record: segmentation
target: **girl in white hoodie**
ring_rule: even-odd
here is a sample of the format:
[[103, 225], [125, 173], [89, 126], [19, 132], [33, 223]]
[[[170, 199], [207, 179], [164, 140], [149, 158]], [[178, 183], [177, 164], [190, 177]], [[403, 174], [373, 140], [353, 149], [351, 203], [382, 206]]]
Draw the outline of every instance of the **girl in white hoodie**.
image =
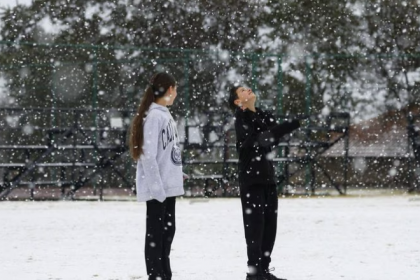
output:
[[137, 200], [147, 204], [146, 234], [145, 249], [146, 269], [150, 280], [170, 280], [172, 276], [169, 257], [173, 238], [175, 233], [175, 197], [184, 194], [181, 154], [177, 129], [176, 125], [167, 107], [172, 105], [177, 95], [177, 88], [175, 78], [167, 73], [161, 72], [153, 75], [144, 94], [137, 112], [132, 122], [129, 144], [132, 157], [137, 163], [136, 184]]

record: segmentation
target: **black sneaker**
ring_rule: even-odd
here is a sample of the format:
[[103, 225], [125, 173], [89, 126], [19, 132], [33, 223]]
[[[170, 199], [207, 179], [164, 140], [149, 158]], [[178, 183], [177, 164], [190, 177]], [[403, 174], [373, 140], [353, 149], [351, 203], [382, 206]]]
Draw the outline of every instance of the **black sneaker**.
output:
[[247, 274], [246, 280], [264, 280], [266, 279], [263, 275], [259, 274], [253, 275]]
[[272, 274], [271, 271], [274, 271], [274, 268], [272, 268], [264, 272], [264, 278], [262, 279], [267, 280], [287, 280], [283, 278], [279, 278]]
[[147, 279], [152, 280], [165, 280], [170, 279], [165, 276], [149, 276], [149, 278]]

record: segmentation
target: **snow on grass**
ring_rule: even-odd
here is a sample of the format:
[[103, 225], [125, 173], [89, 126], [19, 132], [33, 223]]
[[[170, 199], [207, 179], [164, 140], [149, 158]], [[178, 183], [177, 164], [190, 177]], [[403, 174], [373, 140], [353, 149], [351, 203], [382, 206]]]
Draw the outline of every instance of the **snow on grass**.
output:
[[[361, 198], [350, 197], [342, 198], [279, 199], [278, 237], [273, 254], [272, 266], [276, 267], [275, 274], [293, 280], [335, 280], [339, 279], [376, 280], [417, 280], [420, 274], [420, 198], [413, 196], [381, 196]], [[1, 280], [94, 279], [146, 279], [144, 259], [145, 204], [134, 202], [78, 202], [0, 202], [1, 237], [0, 242], [0, 276]], [[215, 280], [245, 279], [246, 255], [239, 198], [226, 199], [178, 199], [177, 204], [177, 230], [173, 246], [172, 257], [173, 279], [186, 280], [192, 279]]]

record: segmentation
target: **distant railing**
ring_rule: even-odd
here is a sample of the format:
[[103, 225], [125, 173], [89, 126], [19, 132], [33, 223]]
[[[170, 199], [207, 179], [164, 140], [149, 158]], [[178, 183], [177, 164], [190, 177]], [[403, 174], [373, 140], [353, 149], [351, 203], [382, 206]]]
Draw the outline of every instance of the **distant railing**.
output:
[[[0, 185], [0, 199], [4, 199], [16, 188], [23, 186], [32, 186], [31, 195], [33, 199], [33, 186], [61, 186], [63, 198], [72, 198], [76, 191], [88, 184], [94, 184], [92, 180], [106, 181], [119, 185], [123, 184], [127, 188], [132, 188], [133, 182], [128, 177], [126, 173], [131, 165], [120, 160], [127, 150], [126, 141], [127, 129], [132, 112], [120, 110], [76, 109], [54, 108], [50, 109], [36, 108], [0, 108], [0, 119], [4, 133], [0, 138], [0, 170], [2, 170], [2, 179]], [[99, 184], [100, 198], [102, 199], [103, 184]]]

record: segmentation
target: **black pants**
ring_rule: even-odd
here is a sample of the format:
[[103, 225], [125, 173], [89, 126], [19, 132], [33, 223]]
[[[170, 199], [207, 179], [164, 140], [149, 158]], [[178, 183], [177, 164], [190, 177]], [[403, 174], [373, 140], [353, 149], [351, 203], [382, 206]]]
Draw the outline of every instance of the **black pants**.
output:
[[247, 247], [248, 263], [250, 274], [254, 274], [261, 273], [268, 270], [271, 259], [271, 254], [275, 243], [277, 228], [277, 220], [278, 200], [276, 186], [274, 185], [252, 185], [250, 186], [240, 188], [240, 193], [242, 205], [245, 234]]
[[169, 197], [162, 203], [156, 200], [147, 201], [146, 237], [145, 244], [145, 251], [146, 267], [149, 280], [166, 280], [172, 278], [172, 273], [170, 265], [170, 255], [171, 247], [175, 232], [175, 204], [176, 200], [175, 197]]

